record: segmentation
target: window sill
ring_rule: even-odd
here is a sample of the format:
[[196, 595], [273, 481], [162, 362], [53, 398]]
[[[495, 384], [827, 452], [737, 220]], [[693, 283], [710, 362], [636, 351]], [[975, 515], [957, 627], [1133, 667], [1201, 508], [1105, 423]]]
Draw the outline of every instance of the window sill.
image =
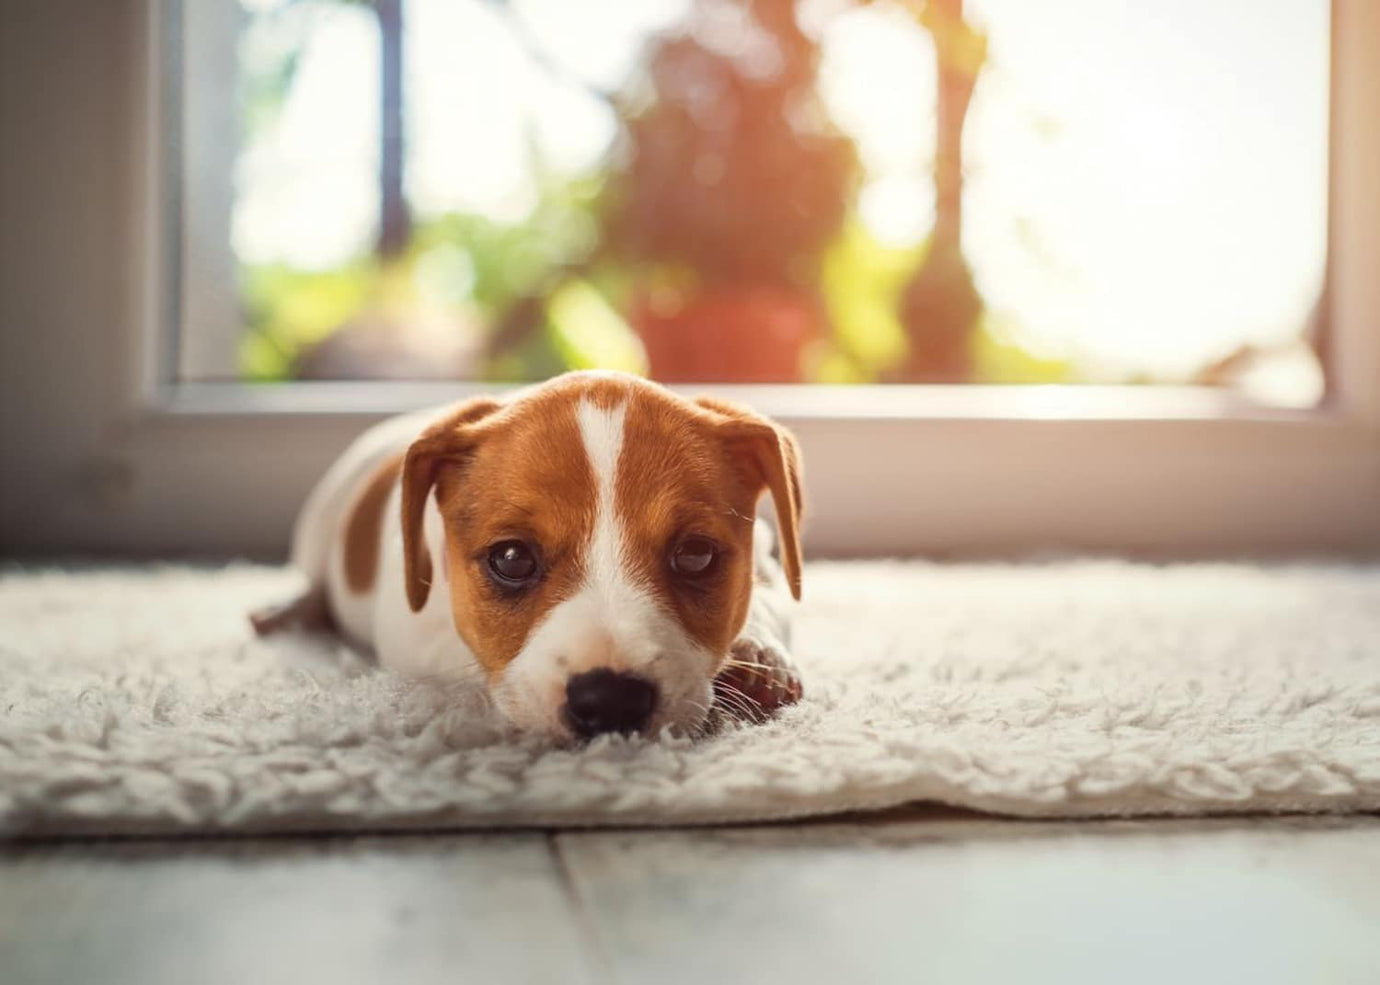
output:
[[[934, 386], [912, 385], [854, 386], [706, 384], [673, 387], [686, 395], [709, 393], [748, 404], [784, 422], [859, 420], [884, 421], [1241, 421], [1308, 422], [1327, 417], [1325, 410], [1269, 407], [1246, 399], [1230, 391], [1210, 387], [1058, 385], [1028, 386]], [[155, 396], [146, 410], [155, 416], [250, 418], [324, 416], [364, 421], [446, 403], [477, 393], [489, 393], [518, 387], [455, 382], [341, 382], [274, 384], [184, 383], [166, 388]]]
[[[751, 403], [792, 427], [802, 443], [806, 465], [807, 549], [815, 556], [1010, 556], [1050, 550], [1168, 557], [1376, 555], [1380, 547], [1380, 430], [1334, 410], [1284, 411], [1247, 404], [1222, 391], [1166, 388], [924, 387], [870, 388], [714, 387], [715, 392]], [[110, 437], [84, 476], [61, 532], [75, 544], [144, 553], [172, 550], [282, 557], [295, 512], [316, 479], [363, 428], [386, 415], [456, 399], [479, 388], [453, 384], [325, 383], [293, 386], [186, 385], [163, 393]]]

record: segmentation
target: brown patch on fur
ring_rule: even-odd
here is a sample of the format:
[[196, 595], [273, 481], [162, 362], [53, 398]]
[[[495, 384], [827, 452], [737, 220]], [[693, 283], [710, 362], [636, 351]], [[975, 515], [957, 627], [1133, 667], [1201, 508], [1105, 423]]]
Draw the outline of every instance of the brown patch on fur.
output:
[[[631, 393], [625, 418], [624, 439], [615, 488], [615, 507], [621, 519], [634, 577], [651, 587], [667, 603], [689, 635], [712, 653], [725, 655], [745, 622], [752, 588], [753, 518], [761, 487], [739, 471], [718, 436], [714, 420], [697, 406], [667, 391], [644, 384]], [[674, 574], [669, 562], [676, 545], [692, 536], [705, 537], [720, 547], [715, 569], [704, 579], [684, 580]]]
[[424, 538], [424, 520], [425, 508], [442, 463], [463, 464], [481, 437], [480, 425], [484, 419], [497, 413], [504, 406], [493, 398], [479, 397], [458, 404], [449, 414], [426, 429], [408, 448], [404, 460], [401, 484], [402, 528], [405, 588], [410, 608], [415, 612], [422, 610], [429, 594], [432, 575], [432, 562]]
[[403, 456], [399, 454], [391, 457], [382, 463], [361, 490], [349, 510], [344, 530], [344, 570], [348, 587], [355, 593], [365, 593], [373, 588], [377, 574], [385, 505], [402, 469]]
[[[446, 531], [446, 560], [455, 628], [490, 676], [496, 676], [520, 651], [540, 619], [580, 588], [597, 508], [597, 485], [578, 426], [577, 407], [583, 399], [605, 410], [626, 404], [624, 432], [614, 491], [631, 576], [662, 597], [692, 638], [714, 654], [726, 655], [745, 622], [752, 588], [753, 520], [758, 499], [770, 487], [781, 518], [784, 563], [794, 591], [799, 593], [799, 464], [793, 441], [785, 432], [750, 411], [717, 402], [692, 403], [654, 384], [626, 377], [573, 375], [525, 392], [509, 402], [474, 401], [426, 431], [408, 450], [403, 477], [404, 547], [410, 605], [420, 610], [428, 594], [431, 562], [422, 539], [422, 512], [433, 485]], [[518, 594], [505, 591], [488, 576], [488, 550], [504, 540], [521, 540], [535, 547], [544, 577], [530, 589]], [[721, 548], [714, 575], [691, 583], [676, 577], [668, 564], [675, 545], [691, 535], [709, 538]]]
[[[577, 404], [568, 389], [557, 387], [533, 392], [495, 416], [463, 464], [446, 463], [437, 474], [437, 498], [446, 528], [452, 612], [456, 629], [489, 674], [496, 674], [518, 654], [537, 622], [560, 602], [574, 594], [584, 575], [584, 550], [592, 529], [596, 507], [596, 484], [585, 453], [575, 413]], [[544, 575], [539, 583], [522, 594], [507, 593], [488, 576], [488, 551], [495, 544], [516, 538], [534, 546]]]

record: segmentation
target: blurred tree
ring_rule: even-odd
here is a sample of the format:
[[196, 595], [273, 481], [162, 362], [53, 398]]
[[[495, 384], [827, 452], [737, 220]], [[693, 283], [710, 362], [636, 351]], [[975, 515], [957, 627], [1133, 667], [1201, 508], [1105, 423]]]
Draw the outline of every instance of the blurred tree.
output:
[[802, 377], [802, 355], [809, 343], [825, 334], [825, 312], [816, 292], [821, 260], [843, 223], [857, 175], [857, 152], [826, 116], [816, 90], [817, 44], [800, 29], [793, 0], [697, 0], [683, 29], [653, 44], [640, 99], [628, 99], [626, 154], [615, 164], [606, 227], [611, 251], [629, 264], [682, 270], [674, 285], [653, 275], [631, 313], [646, 345], [653, 374], [663, 379], [793, 381]]
[[[437, 372], [515, 377], [582, 363], [592, 351], [626, 353], [612, 326], [620, 310], [640, 333], [653, 375], [666, 380], [796, 381], [809, 378], [959, 382], [973, 378], [983, 307], [962, 249], [962, 136], [969, 103], [986, 54], [985, 38], [964, 20], [963, 0], [883, 0], [909, 10], [934, 40], [938, 79], [934, 228], [922, 254], [880, 252], [859, 235], [842, 235], [861, 172], [856, 148], [831, 122], [817, 93], [818, 41], [800, 28], [796, 0], [694, 0], [681, 28], [652, 39], [642, 75], [616, 93], [590, 89], [617, 111], [625, 134], [593, 194], [560, 192], [506, 236], [469, 217], [443, 217], [416, 227], [405, 196], [404, 0], [332, 0], [374, 11], [380, 43], [379, 225], [373, 255], [327, 276], [272, 268], [253, 280], [247, 293], [258, 339], [246, 349], [249, 372], [262, 378], [282, 372], [371, 375], [369, 365], [340, 366], [397, 338], [424, 356], [439, 331], [412, 332], [415, 324], [443, 325], [413, 285], [418, 264], [439, 234], [477, 270], [471, 309], [453, 311], [454, 328], [468, 340], [483, 336], [479, 351], [468, 341], [437, 361]], [[291, 85], [302, 46], [299, 42], [253, 84], [246, 96], [246, 123], [255, 128], [274, 115]], [[564, 83], [580, 83], [538, 44], [511, 0], [489, 0], [537, 64]], [[587, 220], [594, 208], [600, 220], [596, 236], [550, 235], [551, 214]], [[587, 352], [573, 341], [593, 311], [601, 328]], [[321, 0], [290, 0], [268, 17], [295, 8], [311, 9]], [[603, 291], [613, 306], [604, 311], [588, 291]], [[495, 269], [528, 271], [516, 280]]]
[[[626, 155], [615, 167], [608, 232], [615, 250], [631, 260], [681, 264], [717, 284], [812, 285], [820, 256], [837, 233], [848, 206], [857, 163], [852, 144], [832, 127], [814, 91], [817, 47], [795, 24], [793, 0], [700, 0], [683, 31], [658, 42], [650, 54], [642, 108], [629, 115]], [[733, 20], [731, 27], [720, 28], [716, 21]]]
[[909, 353], [893, 377], [909, 382], [958, 383], [972, 380], [974, 367], [973, 344], [983, 305], [961, 246], [963, 184], [962, 145], [964, 125], [975, 85], [986, 56], [986, 38], [964, 19], [964, 0], [927, 0], [919, 10], [920, 21], [934, 41], [937, 77], [936, 149], [934, 180], [936, 218], [926, 257], [902, 293], [900, 317], [909, 339]]

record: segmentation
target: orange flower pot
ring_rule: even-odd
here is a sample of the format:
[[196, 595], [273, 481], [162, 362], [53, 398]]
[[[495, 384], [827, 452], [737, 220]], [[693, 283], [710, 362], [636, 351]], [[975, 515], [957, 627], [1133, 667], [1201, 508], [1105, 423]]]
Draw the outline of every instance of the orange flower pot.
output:
[[823, 335], [823, 316], [815, 298], [782, 288], [755, 287], [751, 288], [710, 290], [670, 305], [645, 295], [635, 302], [629, 318], [643, 340], [652, 378], [669, 383], [795, 383], [803, 381], [803, 356], [808, 346]]

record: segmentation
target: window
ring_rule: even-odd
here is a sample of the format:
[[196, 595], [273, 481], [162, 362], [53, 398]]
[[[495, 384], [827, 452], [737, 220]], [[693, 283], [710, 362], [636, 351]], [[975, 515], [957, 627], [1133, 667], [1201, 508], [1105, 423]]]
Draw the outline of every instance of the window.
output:
[[[818, 268], [819, 304], [787, 369], [734, 378], [806, 380], [789, 385], [704, 381], [781, 419], [799, 436], [807, 463], [807, 549], [815, 555], [1018, 553], [1049, 548], [1176, 555], [1380, 551], [1380, 59], [1380, 5], [1368, 0], [1119, 4], [928, 0], [929, 22], [895, 1], [799, 0], [800, 24], [818, 56], [819, 102], [800, 124], [855, 149], [825, 234], [790, 245]], [[0, 291], [0, 550], [282, 555], [293, 516], [311, 484], [359, 430], [383, 416], [573, 364], [648, 360], [645, 327], [693, 308], [711, 277], [682, 235], [612, 251], [605, 205], [630, 146], [619, 111], [589, 91], [624, 93], [649, 38], [698, 18], [702, 3], [403, 0], [401, 86], [388, 85], [376, 7], [323, 1], [147, 0], [129, 4], [0, 6], [0, 91], [24, 94], [0, 119], [4, 291]], [[914, 319], [898, 307], [954, 226], [934, 189], [943, 113], [936, 50], [983, 54], [963, 128], [958, 247], [977, 299]], [[478, 39], [509, 81], [427, 92], [428, 46]], [[349, 380], [359, 369], [303, 373], [310, 350], [355, 326], [356, 345], [383, 335], [390, 379]], [[398, 323], [482, 352], [440, 375], [434, 353], [396, 368]], [[479, 132], [507, 141], [517, 170], [452, 183], [452, 167], [488, 167], [461, 154]], [[967, 325], [964, 346], [933, 346], [913, 373], [911, 328], [946, 324]], [[692, 360], [720, 354], [719, 376], [756, 364], [695, 338], [684, 375], [714, 376]], [[382, 200], [401, 188], [407, 235], [381, 235]], [[361, 273], [354, 286], [325, 305], [301, 284]], [[402, 142], [381, 139], [385, 88], [402, 105]], [[329, 48], [359, 66], [347, 79], [309, 66]], [[788, 303], [769, 293], [767, 312], [797, 310], [802, 282], [789, 264]], [[1146, 81], [1166, 61], [1193, 84], [1192, 106], [1177, 80]], [[330, 127], [288, 126], [302, 106], [330, 117]], [[700, 180], [727, 182], [730, 166], [709, 156]], [[265, 357], [266, 325], [295, 325]], [[699, 260], [660, 270], [667, 247]], [[568, 193], [588, 178], [600, 190], [582, 204]], [[274, 270], [291, 289], [263, 303]], [[965, 278], [931, 277], [961, 300]], [[1120, 168], [1161, 181], [1116, 183]], [[329, 141], [347, 137], [360, 152], [352, 159]], [[632, 111], [655, 112], [645, 86]], [[754, 314], [740, 338], [775, 320]], [[442, 74], [474, 71], [460, 55]], [[542, 213], [550, 187], [568, 197]], [[639, 321], [639, 289], [656, 319]]]
[[184, 7], [182, 378], [203, 380], [394, 379], [521, 381], [580, 366], [613, 366], [679, 382], [1224, 384], [1271, 405], [1314, 406], [1322, 396], [1320, 299], [1326, 258], [1329, 11], [1325, 0], [1282, 0], [1274, 4], [1068, 0], [665, 0], [564, 3], [558, 0], [207, 0]]

